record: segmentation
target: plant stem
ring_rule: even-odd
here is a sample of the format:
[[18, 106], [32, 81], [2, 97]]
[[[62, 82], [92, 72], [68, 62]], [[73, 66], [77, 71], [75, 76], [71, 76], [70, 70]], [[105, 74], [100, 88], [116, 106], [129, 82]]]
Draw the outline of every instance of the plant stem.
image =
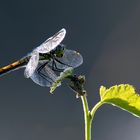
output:
[[103, 103], [104, 102], [99, 102], [92, 108], [91, 113], [89, 109], [87, 100], [86, 95], [82, 96], [81, 97], [81, 98], [83, 106], [84, 114], [85, 128], [85, 140], [91, 140], [91, 127], [92, 121], [94, 117], [94, 115], [96, 111]]
[[84, 114], [85, 128], [85, 140], [91, 140], [91, 125], [92, 121], [89, 109], [87, 100], [86, 95], [82, 96], [81, 97], [81, 98], [83, 106]]
[[91, 119], [93, 119], [96, 111], [96, 110], [104, 103], [100, 101], [100, 102], [97, 103], [92, 109], [90, 113], [91, 115]]

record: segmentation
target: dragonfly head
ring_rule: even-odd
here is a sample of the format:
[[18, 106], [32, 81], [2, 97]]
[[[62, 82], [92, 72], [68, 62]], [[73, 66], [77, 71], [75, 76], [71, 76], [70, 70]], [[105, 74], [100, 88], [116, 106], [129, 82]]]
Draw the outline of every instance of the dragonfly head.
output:
[[57, 46], [54, 53], [55, 53], [56, 57], [60, 57], [59, 58], [63, 57], [65, 49], [65, 45], [61, 44]]

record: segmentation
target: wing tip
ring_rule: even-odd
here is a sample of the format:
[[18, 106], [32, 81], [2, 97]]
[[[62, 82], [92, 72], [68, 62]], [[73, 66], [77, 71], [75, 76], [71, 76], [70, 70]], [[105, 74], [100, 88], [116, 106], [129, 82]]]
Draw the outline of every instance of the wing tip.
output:
[[67, 29], [63, 28], [58, 32], [63, 32], [64, 36], [66, 34], [66, 30]]

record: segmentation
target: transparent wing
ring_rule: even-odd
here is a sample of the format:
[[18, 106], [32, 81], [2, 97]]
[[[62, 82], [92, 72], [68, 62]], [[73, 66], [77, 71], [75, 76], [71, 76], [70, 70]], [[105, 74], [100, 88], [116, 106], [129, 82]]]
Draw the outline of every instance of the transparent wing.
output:
[[27, 78], [31, 77], [31, 76], [34, 72], [37, 67], [39, 59], [39, 53], [35, 52], [34, 51], [31, 55], [31, 57], [29, 61], [26, 66], [24, 73], [24, 76]]
[[38, 47], [34, 50], [40, 53], [47, 53], [54, 49], [55, 48], [61, 43], [65, 36], [66, 32], [66, 31], [64, 28], [62, 29], [54, 35], [53, 36], [49, 38], [43, 43]]
[[[65, 51], [63, 57], [60, 58], [56, 57], [56, 60], [52, 61], [51, 61], [47, 64], [56, 69], [60, 69], [61, 70], [65, 69], [69, 67], [71, 67], [75, 68], [79, 66], [83, 63], [83, 58], [81, 54], [79, 52], [72, 50], [65, 49]], [[56, 62], [55, 63], [55, 64], [53, 63]]]
[[48, 65], [47, 67], [47, 64], [43, 67], [41, 71], [39, 72], [40, 67], [45, 63], [48, 61], [39, 61], [38, 65], [35, 71], [30, 78], [37, 84], [41, 86], [45, 86], [50, 87], [55, 80], [56, 80], [57, 76], [52, 70]]

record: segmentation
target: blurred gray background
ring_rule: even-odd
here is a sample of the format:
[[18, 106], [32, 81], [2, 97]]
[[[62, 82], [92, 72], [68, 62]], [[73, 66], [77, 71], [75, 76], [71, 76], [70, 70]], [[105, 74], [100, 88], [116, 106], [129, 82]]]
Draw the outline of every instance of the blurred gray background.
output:
[[[109, 87], [116, 84], [125, 83], [133, 84], [138, 92], [140, 93], [140, 23], [140, 0], [84, 0], [28, 0], [20, 0], [4, 1], [0, 0], [0, 66], [1, 67], [8, 64], [24, 56], [34, 48], [42, 43], [46, 39], [62, 28], [66, 28], [67, 34], [63, 42], [70, 49], [78, 50], [83, 55], [84, 59], [83, 65], [76, 69], [75, 73], [86, 75], [86, 89], [88, 93], [88, 98], [90, 109], [99, 99], [99, 87], [102, 85]], [[29, 79], [25, 79], [23, 73], [23, 68], [0, 78], [0, 140], [69, 140], [84, 140], [84, 124], [81, 100], [75, 98], [75, 94], [65, 84], [56, 90], [54, 95], [51, 95], [48, 88], [44, 88], [37, 85]], [[110, 105], [104, 105], [96, 112], [92, 127], [92, 139], [97, 140], [140, 140], [140, 120], [128, 113]]]

